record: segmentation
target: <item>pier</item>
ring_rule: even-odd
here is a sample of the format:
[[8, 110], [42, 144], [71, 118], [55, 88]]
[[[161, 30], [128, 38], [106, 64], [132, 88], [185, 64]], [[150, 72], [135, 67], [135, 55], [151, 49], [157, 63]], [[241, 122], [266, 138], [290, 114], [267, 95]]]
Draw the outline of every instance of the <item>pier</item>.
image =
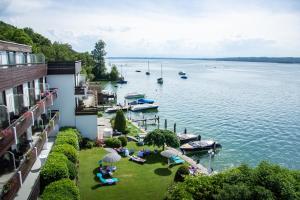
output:
[[208, 169], [199, 163], [197, 163], [191, 158], [187, 156], [182, 154], [182, 152], [181, 152], [177, 149], [170, 147], [166, 147], [166, 149], [171, 150], [177, 153], [178, 157], [179, 156], [189, 164], [194, 167], [197, 168], [198, 172], [202, 174], [209, 175]]

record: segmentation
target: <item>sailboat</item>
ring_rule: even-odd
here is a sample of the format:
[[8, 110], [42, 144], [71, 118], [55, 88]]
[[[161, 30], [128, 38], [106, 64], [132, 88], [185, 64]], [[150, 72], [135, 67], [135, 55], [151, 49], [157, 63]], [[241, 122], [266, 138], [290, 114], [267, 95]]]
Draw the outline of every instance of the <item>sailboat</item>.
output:
[[163, 84], [162, 71], [162, 63], [161, 65], [161, 77], [157, 79], [157, 83], [162, 84]]
[[150, 75], [149, 64], [149, 60], [148, 63], [148, 72], [147, 70], [146, 75]]
[[117, 82], [119, 84], [127, 84], [127, 82], [124, 78], [122, 74], [122, 64], [121, 67], [121, 76]]

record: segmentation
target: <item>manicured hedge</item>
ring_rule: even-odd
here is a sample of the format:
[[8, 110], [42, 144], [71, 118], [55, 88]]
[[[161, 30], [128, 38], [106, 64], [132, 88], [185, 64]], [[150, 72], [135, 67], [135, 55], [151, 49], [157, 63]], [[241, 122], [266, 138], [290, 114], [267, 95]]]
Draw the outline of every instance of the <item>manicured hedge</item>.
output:
[[42, 199], [45, 200], [80, 200], [80, 197], [79, 190], [76, 186], [74, 182], [68, 179], [61, 179], [63, 180], [56, 181], [48, 185], [45, 189], [42, 195]]
[[72, 162], [68, 160], [67, 161], [67, 165], [69, 173], [69, 177], [72, 181], [73, 180], [76, 178], [77, 178], [78, 173], [76, 165]]
[[113, 148], [117, 148], [121, 147], [121, 141], [117, 138], [110, 138], [105, 140], [105, 145], [108, 147]]
[[65, 178], [69, 178], [69, 170], [67, 164], [68, 160], [67, 158], [64, 154], [58, 153], [51, 153], [48, 158], [45, 164], [42, 168], [40, 174], [41, 189], [42, 189], [49, 184], [54, 181], [61, 180], [59, 179]]
[[127, 142], [128, 142], [127, 138], [124, 136], [119, 136], [118, 138], [121, 142], [121, 146], [123, 147], [127, 146]]
[[[66, 143], [71, 145], [77, 150], [79, 150], [79, 138], [78, 134], [80, 135], [78, 131], [76, 129], [70, 128], [66, 128], [62, 130], [58, 133], [56, 140], [56, 144], [66, 144]], [[81, 140], [81, 135], [80, 138], [80, 143], [82, 139]]]
[[68, 144], [58, 144], [53, 147], [52, 151], [55, 152], [63, 153], [68, 159], [74, 163], [77, 163], [78, 159], [78, 152], [72, 145]]

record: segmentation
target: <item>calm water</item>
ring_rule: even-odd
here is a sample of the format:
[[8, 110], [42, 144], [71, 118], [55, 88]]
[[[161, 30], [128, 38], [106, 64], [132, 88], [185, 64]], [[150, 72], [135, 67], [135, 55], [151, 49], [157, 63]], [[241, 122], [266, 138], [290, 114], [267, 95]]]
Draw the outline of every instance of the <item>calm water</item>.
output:
[[[124, 94], [131, 92], [141, 92], [146, 93], [147, 97], [155, 99], [160, 105], [157, 113], [153, 112], [143, 114], [147, 118], [157, 114], [162, 119], [168, 119], [169, 130], [173, 128], [173, 123], [177, 122], [177, 132], [183, 132], [184, 128], [195, 134], [199, 134], [204, 138], [214, 139], [221, 143], [224, 148], [212, 159], [212, 167], [216, 170], [221, 170], [238, 165], [242, 163], [247, 163], [253, 166], [257, 164], [262, 160], [267, 160], [294, 169], [300, 169], [300, 65], [260, 63], [179, 60], [150, 60], [150, 67], [151, 75], [146, 77], [147, 60], [119, 60], [113, 59], [108, 62], [123, 66], [122, 71], [128, 83], [117, 88], [110, 84], [105, 87], [118, 93], [118, 102], [124, 103]], [[164, 85], [157, 85], [156, 80], [160, 75], [160, 63], [163, 63], [163, 71]], [[208, 165], [208, 155], [194, 155], [193, 158], [198, 159], [206, 166]], [[178, 73], [182, 69], [189, 75], [187, 80], [180, 79]], [[142, 113], [134, 113], [131, 118], [142, 118]], [[134, 72], [141, 69], [141, 73]]]

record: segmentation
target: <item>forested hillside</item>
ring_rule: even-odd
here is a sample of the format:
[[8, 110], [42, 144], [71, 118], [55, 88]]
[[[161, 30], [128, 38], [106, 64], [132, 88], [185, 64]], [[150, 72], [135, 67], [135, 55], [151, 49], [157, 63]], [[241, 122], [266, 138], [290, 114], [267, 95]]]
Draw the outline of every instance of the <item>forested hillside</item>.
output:
[[62, 61], [81, 60], [83, 67], [83, 72], [87, 74], [91, 80], [94, 78], [92, 71], [95, 65], [92, 55], [88, 52], [80, 53], [73, 50], [71, 45], [66, 43], [52, 42], [49, 39], [38, 33], [34, 32], [34, 30], [30, 28], [21, 29], [0, 21], [0, 40], [9, 41], [24, 44], [31, 45], [34, 53], [42, 53], [46, 56], [46, 61]]

